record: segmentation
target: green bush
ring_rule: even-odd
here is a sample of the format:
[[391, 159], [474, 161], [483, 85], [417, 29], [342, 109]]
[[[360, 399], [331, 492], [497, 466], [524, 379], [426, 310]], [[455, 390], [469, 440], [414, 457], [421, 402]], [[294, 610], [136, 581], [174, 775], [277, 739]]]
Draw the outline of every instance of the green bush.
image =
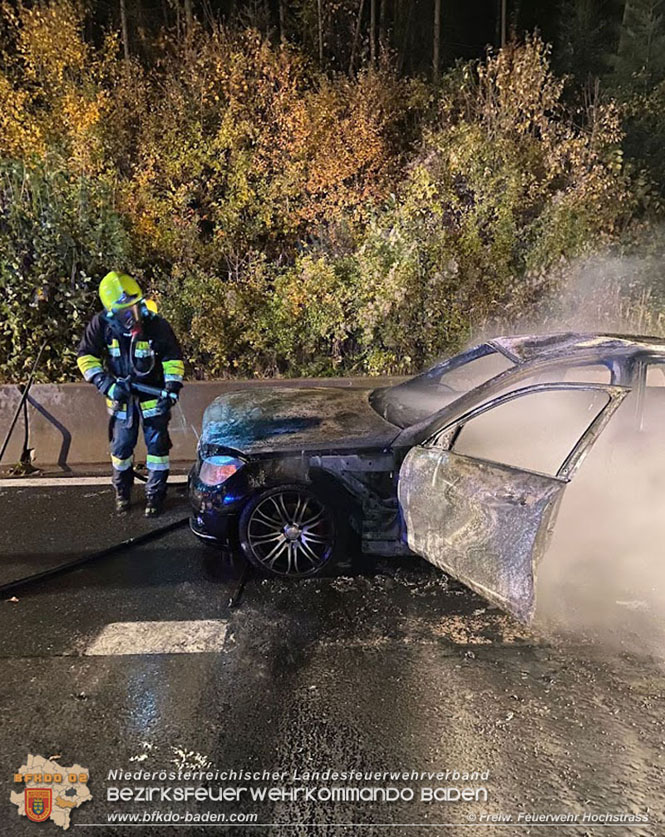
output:
[[278, 366], [290, 374], [359, 371], [373, 373], [409, 373], [465, 342], [472, 331], [509, 310], [518, 315], [533, 300], [534, 278], [560, 262], [617, 237], [635, 205], [621, 167], [620, 132], [617, 111], [611, 105], [597, 110], [593, 123], [580, 130], [562, 102], [562, 83], [550, 72], [547, 46], [535, 37], [520, 47], [510, 47], [476, 67], [463, 67], [444, 80], [438, 120], [426, 130], [421, 148], [411, 162], [396, 195], [376, 211], [358, 239], [342, 253], [324, 242], [315, 247], [274, 283], [274, 343], [281, 356]]
[[38, 376], [41, 381], [66, 381], [74, 377], [76, 350], [85, 322], [99, 306], [96, 291], [100, 275], [117, 266], [129, 264], [129, 241], [119, 216], [112, 210], [111, 194], [98, 182], [82, 177], [73, 177], [50, 161], [31, 169], [20, 162], [0, 159], [0, 378], [3, 382], [23, 380], [31, 367], [41, 344], [46, 341]]
[[[157, 62], [125, 60], [112, 32], [99, 45], [86, 40], [82, 5], [65, 0], [0, 6], [0, 276], [0, 379], [23, 379], [42, 341], [48, 341], [40, 378], [57, 381], [78, 377], [73, 357], [86, 320], [99, 306], [95, 290], [102, 275], [114, 267], [132, 271], [161, 305], [183, 343], [190, 373], [197, 377], [409, 373], [458, 346], [491, 321], [514, 319], [536, 301], [553, 266], [620, 238], [651, 190], [643, 178], [626, 175], [621, 148], [624, 131], [612, 100], [575, 113], [565, 102], [562, 79], [551, 71], [549, 48], [536, 36], [450, 71], [437, 86], [400, 78], [387, 61], [353, 75], [325, 74], [293, 45], [275, 44], [255, 31], [193, 25], [184, 39], [164, 33]], [[654, 121], [663, 108], [654, 95]]]

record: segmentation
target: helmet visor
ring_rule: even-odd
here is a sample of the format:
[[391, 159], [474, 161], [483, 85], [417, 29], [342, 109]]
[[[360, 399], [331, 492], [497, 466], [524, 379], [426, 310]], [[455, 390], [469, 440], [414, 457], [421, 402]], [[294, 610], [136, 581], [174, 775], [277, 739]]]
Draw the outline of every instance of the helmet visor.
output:
[[140, 305], [137, 303], [126, 308], [121, 309], [114, 312], [115, 317], [125, 329], [129, 331], [140, 322]]

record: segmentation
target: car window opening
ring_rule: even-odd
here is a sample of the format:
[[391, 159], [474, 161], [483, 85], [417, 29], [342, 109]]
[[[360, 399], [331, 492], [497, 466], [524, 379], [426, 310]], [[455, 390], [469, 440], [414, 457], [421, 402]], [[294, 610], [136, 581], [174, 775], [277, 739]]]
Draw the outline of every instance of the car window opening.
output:
[[498, 405], [467, 421], [456, 436], [453, 447], [455, 453], [544, 474], [555, 476], [585, 431], [608, 402], [609, 396], [604, 392], [576, 389], [529, 393]]
[[[427, 383], [447, 388], [460, 394], [468, 392], [514, 366], [513, 362], [500, 352], [496, 350], [488, 344], [484, 344], [445, 362], [437, 365], [421, 376]], [[417, 378], [415, 382], [421, 380]]]
[[647, 388], [665, 388], [665, 365], [661, 364], [650, 364], [647, 366], [646, 377], [646, 384]]
[[430, 417], [461, 396], [515, 366], [511, 360], [488, 344], [483, 344], [436, 365], [413, 379], [389, 388], [375, 391], [369, 399], [372, 407], [393, 423], [401, 427], [405, 427]]
[[631, 395], [629, 401], [630, 407], [624, 412], [632, 417], [632, 430], [655, 433], [662, 439], [665, 434], [665, 364], [659, 363], [650, 363], [645, 366], [640, 373], [645, 384], [643, 389], [637, 388]]

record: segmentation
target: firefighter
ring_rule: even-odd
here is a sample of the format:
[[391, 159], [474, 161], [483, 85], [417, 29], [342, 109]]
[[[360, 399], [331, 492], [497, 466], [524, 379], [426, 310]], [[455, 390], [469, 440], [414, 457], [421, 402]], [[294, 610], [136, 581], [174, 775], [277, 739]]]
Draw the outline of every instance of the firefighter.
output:
[[[136, 281], [129, 275], [114, 271], [103, 277], [99, 287], [99, 295], [105, 310], [95, 315], [86, 328], [78, 350], [77, 359], [78, 366], [85, 379], [94, 384], [105, 397], [110, 416], [109, 433], [117, 513], [128, 512], [133, 478], [133, 455], [141, 421], [147, 450], [148, 479], [145, 488], [146, 501], [145, 516], [152, 517], [160, 514], [165, 496], [169, 467], [169, 450], [171, 446], [168, 430], [171, 406], [176, 402], [182, 385], [184, 367], [181, 349], [169, 323], [156, 313], [154, 304], [146, 302]], [[131, 389], [134, 382], [167, 391], [168, 396], [157, 398]]]

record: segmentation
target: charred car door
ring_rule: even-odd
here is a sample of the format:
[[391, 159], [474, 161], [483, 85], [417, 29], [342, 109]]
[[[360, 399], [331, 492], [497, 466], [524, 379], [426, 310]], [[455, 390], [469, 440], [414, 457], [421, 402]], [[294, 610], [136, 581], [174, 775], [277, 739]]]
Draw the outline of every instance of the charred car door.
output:
[[624, 387], [587, 383], [554, 383], [529, 386], [500, 396], [472, 410], [408, 452], [399, 471], [398, 494], [407, 543], [412, 550], [525, 623], [531, 620], [535, 605], [535, 568], [545, 552], [565, 487], [629, 391]]

